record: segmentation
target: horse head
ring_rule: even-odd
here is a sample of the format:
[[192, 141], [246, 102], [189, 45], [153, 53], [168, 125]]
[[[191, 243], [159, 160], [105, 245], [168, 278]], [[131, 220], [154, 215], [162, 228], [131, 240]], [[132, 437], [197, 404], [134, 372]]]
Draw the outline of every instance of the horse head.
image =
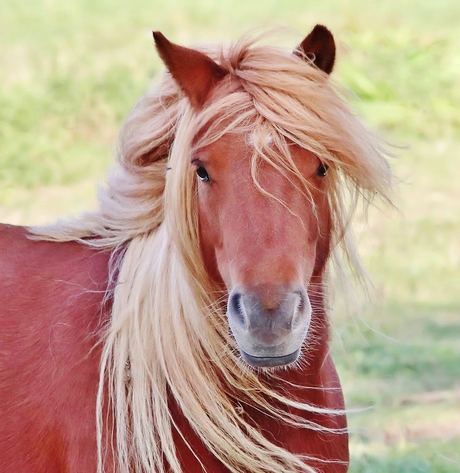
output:
[[[327, 165], [319, 160], [314, 154], [288, 139], [280, 141], [269, 131], [249, 120], [245, 133], [226, 133], [208, 145], [193, 152], [190, 157], [190, 168], [195, 170], [197, 181], [197, 204], [201, 251], [209, 274], [228, 294], [227, 313], [229, 324], [243, 359], [254, 367], [270, 367], [290, 364], [297, 360], [310, 325], [312, 314], [312, 298], [319, 298], [314, 282], [321, 277], [330, 249], [330, 218], [327, 194]], [[204, 53], [173, 44], [160, 33], [154, 33], [155, 42], [161, 58], [197, 113], [222, 96], [237, 91], [231, 73]], [[292, 54], [312, 63], [327, 74], [331, 72], [335, 57], [335, 45], [331, 33], [324, 27], [317, 25]], [[265, 157], [267, 153], [282, 156], [286, 166], [278, 166]]]

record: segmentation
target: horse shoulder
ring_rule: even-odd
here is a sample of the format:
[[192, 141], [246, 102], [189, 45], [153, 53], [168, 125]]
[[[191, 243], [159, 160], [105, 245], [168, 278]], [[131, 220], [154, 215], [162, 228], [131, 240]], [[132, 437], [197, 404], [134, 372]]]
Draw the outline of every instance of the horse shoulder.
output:
[[104, 316], [103, 301], [107, 283], [108, 254], [96, 251], [74, 242], [59, 243], [30, 240], [26, 228], [3, 225], [0, 229], [0, 416], [0, 471], [31, 472], [94, 471], [96, 458], [95, 431], [95, 403], [99, 371], [100, 350], [97, 344]]

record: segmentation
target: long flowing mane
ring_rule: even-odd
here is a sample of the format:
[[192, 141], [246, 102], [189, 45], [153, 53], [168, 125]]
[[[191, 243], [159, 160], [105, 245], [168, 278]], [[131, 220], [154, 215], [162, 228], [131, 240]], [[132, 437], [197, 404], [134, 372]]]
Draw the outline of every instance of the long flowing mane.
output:
[[[201, 111], [195, 112], [168, 72], [154, 89], [141, 98], [122, 128], [116, 167], [99, 195], [99, 208], [76, 219], [33, 229], [38, 238], [59, 241], [75, 240], [99, 249], [112, 251], [111, 281], [106, 297], [111, 303], [111, 312], [103, 338], [98, 405], [99, 449], [103, 443], [104, 407], [114, 412], [116, 447], [120, 472], [182, 472], [172, 436], [178, 435], [168, 407], [172, 398], [206, 446], [232, 472], [261, 472], [312, 471], [307, 458], [290, 453], [262, 435], [241, 412], [247, 404], [283, 421], [309, 429], [327, 429], [288, 413], [289, 407], [312, 412], [335, 413], [287, 397], [273, 387], [277, 372], [260, 374], [242, 363], [228, 327], [219, 290], [206, 273], [200, 251], [196, 202], [196, 182], [189, 163], [189, 156], [194, 149], [206, 146], [228, 133], [252, 134], [254, 143], [254, 168], [260, 159], [266, 160], [282, 172], [298, 173], [289, 158], [288, 143], [292, 142], [312, 152], [330, 168], [329, 203], [332, 216], [332, 234], [334, 250], [342, 249], [359, 271], [359, 264], [348, 227], [360, 195], [370, 201], [376, 193], [385, 196], [392, 178], [380, 142], [365, 128], [344, 103], [325, 74], [289, 51], [263, 45], [247, 37], [229, 46], [208, 46], [201, 49], [230, 73], [231, 79], [221, 86], [227, 89]], [[281, 153], [274, 153], [264, 137], [271, 135]], [[104, 468], [100, 459], [99, 472]]]

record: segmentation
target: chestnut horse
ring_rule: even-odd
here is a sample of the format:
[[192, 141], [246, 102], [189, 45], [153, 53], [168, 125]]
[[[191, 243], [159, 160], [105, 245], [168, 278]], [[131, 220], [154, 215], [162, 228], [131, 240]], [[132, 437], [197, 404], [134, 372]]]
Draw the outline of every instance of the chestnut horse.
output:
[[385, 194], [391, 175], [380, 144], [337, 95], [329, 79], [335, 60], [335, 40], [326, 28], [318, 24], [293, 53], [245, 38], [231, 45], [191, 49], [172, 44], [160, 33], [153, 33], [157, 49], [168, 70], [160, 84], [139, 101], [122, 129], [117, 167], [99, 196], [99, 209], [78, 218], [42, 228], [0, 227], [0, 471], [13, 473], [165, 472], [232, 472], [237, 473], [346, 472], [349, 460], [345, 410], [339, 380], [329, 353], [325, 266], [339, 248], [356, 261], [348, 226], [358, 195]]

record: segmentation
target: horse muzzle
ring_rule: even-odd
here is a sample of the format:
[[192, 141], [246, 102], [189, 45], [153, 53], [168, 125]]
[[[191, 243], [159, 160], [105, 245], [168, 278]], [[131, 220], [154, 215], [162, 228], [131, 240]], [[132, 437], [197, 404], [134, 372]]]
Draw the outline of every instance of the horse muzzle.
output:
[[250, 365], [256, 367], [272, 367], [288, 365], [296, 361], [300, 354], [302, 345], [309, 328], [312, 309], [307, 293], [303, 287], [289, 288], [265, 284], [249, 288], [242, 286], [236, 288], [231, 291], [228, 302], [227, 313], [230, 327], [238, 345], [243, 359]]

